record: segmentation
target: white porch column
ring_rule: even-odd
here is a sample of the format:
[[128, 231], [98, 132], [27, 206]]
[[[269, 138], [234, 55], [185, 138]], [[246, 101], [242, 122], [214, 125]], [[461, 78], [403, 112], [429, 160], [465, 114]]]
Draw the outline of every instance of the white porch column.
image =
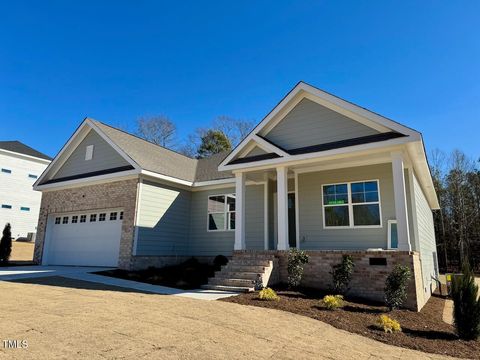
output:
[[288, 227], [288, 169], [283, 166], [276, 169], [277, 173], [277, 217], [278, 215], [277, 224], [278, 228], [277, 237], [278, 237], [277, 248], [279, 250], [287, 250], [289, 247], [288, 236], [289, 232]]
[[398, 250], [411, 251], [411, 245], [409, 235], [409, 229], [407, 207], [406, 190], [404, 174], [404, 163], [403, 154], [400, 152], [394, 152], [391, 154], [392, 158], [392, 165], [393, 177], [394, 193], [395, 209], [397, 224], [398, 246]]
[[246, 178], [245, 173], [236, 173], [235, 176], [236, 199], [235, 208], [235, 233], [234, 250], [243, 250], [246, 248], [245, 237], [245, 187]]

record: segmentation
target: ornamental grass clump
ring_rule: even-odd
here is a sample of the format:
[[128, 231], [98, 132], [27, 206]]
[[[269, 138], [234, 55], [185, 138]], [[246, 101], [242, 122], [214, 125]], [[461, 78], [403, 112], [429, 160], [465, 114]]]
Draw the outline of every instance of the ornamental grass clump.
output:
[[380, 315], [377, 321], [376, 326], [380, 329], [381, 329], [386, 333], [390, 333], [402, 331], [401, 327], [399, 322], [383, 314], [384, 315]]
[[342, 295], [326, 295], [321, 301], [324, 306], [329, 310], [335, 310], [335, 309], [343, 307], [344, 304]]
[[269, 288], [265, 288], [261, 290], [260, 290], [258, 295], [258, 299], [266, 301], [279, 301], [280, 299], [279, 297], [273, 289]]
[[385, 302], [391, 311], [392, 310], [400, 308], [403, 305], [407, 298], [407, 285], [411, 278], [411, 271], [408, 266], [400, 265], [396, 265], [392, 271], [387, 278], [384, 291], [385, 295]]
[[453, 277], [452, 282], [451, 295], [454, 302], [454, 323], [458, 336], [465, 340], [474, 340], [480, 337], [480, 298], [478, 298], [478, 287], [475, 283], [475, 279], [467, 262], [463, 268], [463, 275], [455, 276]]
[[288, 273], [288, 283], [289, 287], [294, 288], [298, 287], [300, 285], [303, 274], [304, 264], [308, 263], [309, 257], [305, 251], [299, 250], [293, 248], [289, 250], [288, 259], [287, 269]]

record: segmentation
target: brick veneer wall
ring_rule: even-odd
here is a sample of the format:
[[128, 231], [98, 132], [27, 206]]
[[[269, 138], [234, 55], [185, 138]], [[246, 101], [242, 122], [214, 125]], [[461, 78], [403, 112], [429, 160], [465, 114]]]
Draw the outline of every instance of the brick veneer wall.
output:
[[[418, 252], [396, 251], [306, 251], [309, 256], [309, 262], [305, 265], [302, 286], [327, 290], [331, 287], [332, 278], [330, 273], [333, 266], [340, 263], [343, 255], [351, 255], [355, 264], [348, 294], [376, 301], [384, 301], [384, 288], [386, 278], [396, 264], [409, 265], [413, 275], [409, 285], [406, 307], [413, 310], [418, 311], [423, 307], [424, 303], [421, 269]], [[288, 257], [288, 251], [263, 251], [263, 253], [274, 254], [278, 261], [274, 263], [274, 274], [271, 278], [276, 282], [287, 283], [288, 277], [287, 267]], [[369, 265], [370, 258], [385, 258], [388, 265]], [[249, 251], [234, 251], [234, 257], [241, 256]]]
[[132, 249], [134, 233], [135, 210], [137, 193], [138, 179], [132, 179], [60, 190], [43, 192], [38, 223], [34, 254], [34, 261], [41, 264], [48, 216], [55, 213], [78, 211], [99, 210], [105, 208], [123, 208], [124, 214], [122, 225], [119, 260], [118, 267], [125, 269], [131, 268], [132, 264]]

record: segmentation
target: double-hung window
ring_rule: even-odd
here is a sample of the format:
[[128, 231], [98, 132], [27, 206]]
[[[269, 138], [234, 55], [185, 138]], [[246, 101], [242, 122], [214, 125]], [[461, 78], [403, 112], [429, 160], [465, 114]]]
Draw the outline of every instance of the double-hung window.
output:
[[235, 230], [235, 194], [225, 194], [223, 195], [213, 195], [208, 197], [208, 231], [220, 231]]
[[372, 180], [370, 181], [348, 182], [344, 183], [323, 185], [323, 206], [324, 228], [348, 228], [371, 227], [381, 227], [381, 213], [379, 184], [378, 180]]

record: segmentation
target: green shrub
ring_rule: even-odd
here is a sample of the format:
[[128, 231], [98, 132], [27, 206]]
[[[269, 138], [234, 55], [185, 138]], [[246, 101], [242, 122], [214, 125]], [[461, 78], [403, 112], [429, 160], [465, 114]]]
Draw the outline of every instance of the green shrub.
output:
[[223, 266], [227, 265], [228, 261], [229, 261], [227, 257], [223, 255], [217, 255], [214, 259], [213, 264], [216, 269], [220, 269]]
[[271, 301], [279, 301], [280, 298], [279, 297], [273, 289], [269, 288], [265, 288], [261, 290], [260, 289], [258, 296], [258, 297], [260, 300]]
[[12, 247], [11, 226], [8, 222], [4, 228], [2, 237], [0, 241], [0, 263], [4, 265], [8, 264], [8, 262], [10, 258]]
[[454, 276], [452, 280], [451, 294], [454, 302], [454, 324], [459, 337], [466, 340], [476, 340], [480, 335], [480, 299], [478, 299], [478, 287], [475, 283], [474, 277], [470, 269], [470, 267], [467, 262], [463, 268], [463, 276]]
[[333, 266], [331, 272], [333, 283], [333, 289], [335, 293], [345, 294], [347, 291], [349, 282], [350, 282], [354, 267], [355, 266], [352, 257], [349, 255], [343, 255], [341, 263]]
[[305, 251], [294, 249], [290, 249], [288, 256], [288, 263], [287, 267], [288, 275], [288, 285], [294, 288], [300, 285], [303, 273], [304, 264], [308, 263], [309, 258]]
[[383, 314], [384, 315], [380, 315], [377, 321], [377, 327], [381, 329], [386, 333], [391, 333], [399, 331], [402, 331], [401, 327], [399, 322]]
[[384, 290], [385, 294], [385, 302], [390, 310], [397, 309], [403, 305], [407, 298], [407, 285], [411, 278], [411, 272], [409, 266], [400, 265], [396, 265], [392, 271], [389, 275], [386, 280], [386, 285]]
[[343, 296], [341, 295], [326, 295], [321, 301], [322, 303], [327, 309], [332, 310], [343, 307], [344, 303], [343, 302]]

